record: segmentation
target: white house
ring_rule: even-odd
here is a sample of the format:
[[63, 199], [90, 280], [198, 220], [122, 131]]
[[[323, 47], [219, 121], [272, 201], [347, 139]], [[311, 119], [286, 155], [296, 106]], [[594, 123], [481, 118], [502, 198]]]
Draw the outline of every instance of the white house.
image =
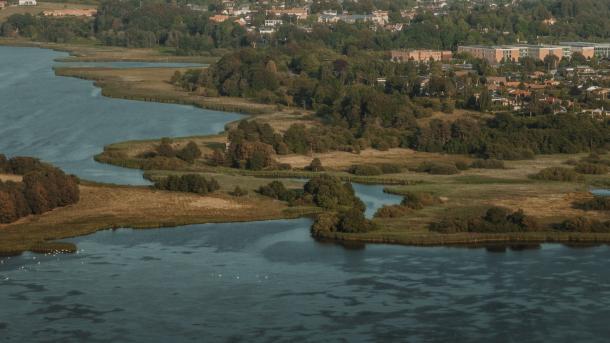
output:
[[21, 6], [35, 6], [37, 5], [37, 1], [35, 0], [19, 0], [18, 5]]

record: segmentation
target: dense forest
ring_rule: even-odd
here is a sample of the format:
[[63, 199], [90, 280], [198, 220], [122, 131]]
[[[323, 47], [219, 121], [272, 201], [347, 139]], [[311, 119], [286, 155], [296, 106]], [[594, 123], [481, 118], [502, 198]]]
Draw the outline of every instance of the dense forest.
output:
[[[170, 1], [104, 0], [99, 3], [98, 14], [93, 21], [76, 18], [49, 18], [17, 14], [10, 17], [2, 26], [2, 34], [6, 36], [19, 35], [36, 39], [58, 42], [65, 42], [81, 39], [96, 39], [105, 44], [132, 47], [171, 47], [180, 53], [189, 54], [202, 52], [217, 48], [233, 48], [250, 46], [254, 43], [263, 46], [291, 45], [295, 42], [308, 42], [317, 46], [323, 46], [348, 55], [362, 49], [373, 50], [385, 50], [393, 48], [416, 47], [442, 49], [455, 49], [458, 44], [489, 43], [497, 44], [521, 42], [550, 42], [566, 39], [604, 40], [610, 38], [610, 3], [606, 0], [560, 0], [522, 1], [510, 6], [498, 6], [494, 8], [484, 5], [473, 6], [466, 1], [453, 1], [445, 14], [436, 16], [429, 12], [419, 13], [403, 30], [396, 32], [381, 30], [373, 31], [365, 24], [354, 25], [341, 23], [331, 26], [318, 24], [313, 17], [301, 24], [312, 27], [310, 33], [295, 25], [283, 25], [273, 37], [264, 37], [247, 31], [232, 20], [216, 23], [209, 20], [210, 16], [223, 7], [221, 2], [200, 2], [211, 11], [195, 11], [185, 5], [185, 1], [175, 2]], [[353, 13], [369, 13], [375, 9], [389, 10], [391, 22], [404, 22], [399, 10], [406, 8], [408, 2], [378, 1], [341, 1], [314, 1], [310, 8], [313, 15], [327, 9], [347, 10]], [[264, 22], [266, 5], [256, 5], [261, 8], [252, 18], [252, 26], [259, 26]], [[558, 21], [552, 27], [544, 23], [548, 18], [554, 18]]]
[[9, 223], [31, 214], [41, 214], [55, 208], [77, 203], [80, 197], [77, 178], [71, 175], [67, 175], [59, 169], [50, 165], [43, 163], [36, 159], [27, 157], [14, 157], [8, 160], [4, 155], [0, 155], [0, 173], [22, 175], [22, 182], [0, 181], [0, 223]]

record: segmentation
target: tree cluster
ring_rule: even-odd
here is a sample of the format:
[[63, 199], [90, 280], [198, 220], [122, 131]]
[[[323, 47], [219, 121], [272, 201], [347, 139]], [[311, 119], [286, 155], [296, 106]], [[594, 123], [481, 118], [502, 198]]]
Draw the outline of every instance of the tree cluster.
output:
[[9, 223], [31, 214], [41, 214], [55, 208], [77, 203], [80, 198], [77, 178], [71, 175], [67, 175], [59, 169], [29, 157], [16, 157], [7, 160], [4, 155], [0, 155], [0, 172], [23, 175], [22, 182], [0, 181], [0, 223]]
[[160, 179], [153, 184], [156, 189], [172, 191], [194, 193], [202, 195], [214, 192], [220, 188], [219, 183], [213, 178], [208, 179], [201, 175], [197, 174], [186, 174], [184, 175], [173, 175]]
[[430, 229], [441, 233], [473, 232], [480, 233], [498, 233], [535, 231], [539, 229], [539, 225], [534, 218], [528, 216], [521, 210], [510, 212], [508, 209], [500, 207], [492, 207], [487, 210], [483, 216], [475, 216], [463, 218], [446, 218], [439, 222], [431, 224]]

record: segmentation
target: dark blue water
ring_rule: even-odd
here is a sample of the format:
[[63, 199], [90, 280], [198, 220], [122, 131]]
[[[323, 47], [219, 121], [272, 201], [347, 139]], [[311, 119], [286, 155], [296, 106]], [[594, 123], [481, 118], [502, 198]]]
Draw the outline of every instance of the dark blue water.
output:
[[68, 54], [42, 49], [6, 47], [0, 47], [0, 152], [12, 155], [36, 156], [84, 179], [125, 184], [146, 184], [140, 171], [119, 168], [94, 162], [93, 156], [102, 151], [104, 145], [121, 141], [219, 133], [226, 123], [242, 118], [239, 114], [197, 109], [189, 106], [112, 99], [101, 96], [101, 91], [90, 81], [55, 76], [51, 67], [54, 59]]
[[[309, 219], [266, 222], [195, 225], [179, 228], [141, 230], [119, 229], [71, 239], [80, 249], [77, 254], [53, 256], [29, 254], [0, 260], [0, 341], [13, 342], [321, 342], [607, 342], [610, 338], [610, 273], [607, 268], [610, 252], [607, 246], [578, 249], [557, 245], [542, 245], [539, 249], [493, 253], [484, 249], [432, 248], [374, 245], [357, 250], [316, 242], [309, 236]], [[49, 68], [59, 53], [44, 50], [0, 47], [0, 152], [39, 156], [83, 177], [126, 183], [135, 182], [140, 174], [92, 163], [91, 157], [104, 144], [125, 139], [208, 133], [220, 130], [230, 114], [197, 110], [187, 107], [105, 99], [87, 81], [54, 77]], [[377, 187], [358, 189], [368, 206], [379, 206], [384, 196]]]

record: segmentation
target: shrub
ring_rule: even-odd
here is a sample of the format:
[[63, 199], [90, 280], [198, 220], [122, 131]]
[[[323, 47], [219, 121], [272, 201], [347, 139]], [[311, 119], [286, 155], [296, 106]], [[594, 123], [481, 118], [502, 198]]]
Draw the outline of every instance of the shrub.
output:
[[609, 170], [609, 167], [605, 165], [601, 164], [593, 163], [579, 163], [575, 166], [574, 170], [579, 173], [584, 174], [600, 175], [607, 174]]
[[349, 172], [352, 174], [362, 176], [374, 176], [383, 174], [382, 170], [378, 167], [373, 165], [354, 165], [349, 168]]
[[572, 169], [560, 167], [551, 167], [540, 170], [537, 174], [532, 175], [531, 178], [539, 180], [558, 181], [573, 182], [578, 181], [582, 179], [582, 177]]
[[171, 140], [168, 138], [163, 138], [161, 141], [160, 145], [156, 147], [156, 151], [159, 156], [171, 158], [176, 156], [176, 152], [171, 144]]
[[504, 169], [505, 165], [503, 161], [499, 160], [491, 159], [480, 159], [473, 161], [470, 166], [471, 168], [480, 169]]
[[378, 165], [381, 170], [383, 174], [394, 174], [402, 172], [402, 170], [401, 166], [397, 164], [388, 163], [384, 163]]
[[442, 163], [436, 162], [422, 162], [416, 169], [417, 172], [424, 172], [435, 175], [450, 175], [457, 174], [460, 172], [457, 167], [453, 164]]
[[229, 193], [230, 195], [238, 197], [246, 196], [248, 193], [248, 191], [247, 190], [240, 187], [241, 186], [236, 186], [233, 191]]
[[305, 184], [304, 189], [305, 194], [311, 195], [314, 203], [318, 206], [328, 209], [336, 209], [340, 207], [351, 207], [364, 211], [365, 206], [355, 194], [351, 184], [342, 182], [336, 178], [326, 174], [322, 174], [312, 178]]
[[485, 212], [483, 216], [478, 216], [463, 218], [446, 218], [439, 222], [430, 225], [430, 230], [442, 233], [472, 232], [483, 233], [527, 232], [539, 229], [539, 225], [535, 219], [525, 215], [523, 211], [519, 210], [512, 213], [507, 209], [499, 207], [491, 207]]
[[414, 210], [422, 209], [427, 206], [433, 205], [439, 203], [439, 200], [430, 193], [408, 192], [404, 196], [403, 200], [401, 201], [401, 205], [411, 209], [416, 209]]
[[403, 217], [412, 211], [411, 209], [405, 206], [399, 205], [385, 205], [378, 209], [374, 216], [377, 218], [396, 218]]
[[588, 232], [601, 233], [605, 233], [610, 232], [610, 221], [605, 222], [605, 223], [595, 219], [591, 219], [584, 217], [576, 217], [578, 218], [569, 219], [556, 226], [558, 230], [570, 232], [579, 232], [584, 233]]
[[610, 211], [610, 197], [596, 197], [596, 198], [582, 202], [574, 204], [574, 207], [587, 211], [592, 210], [606, 211]]
[[324, 167], [323, 167], [320, 159], [318, 158], [314, 158], [306, 169], [307, 170], [315, 172], [319, 172], [324, 171]]
[[288, 202], [292, 204], [301, 197], [303, 192], [299, 190], [290, 190], [286, 188], [284, 184], [280, 181], [273, 181], [267, 185], [260, 187], [258, 191], [261, 195], [267, 196], [275, 199]]
[[346, 211], [339, 213], [337, 222], [336, 231], [346, 233], [362, 233], [370, 231], [374, 229], [373, 223], [365, 218], [364, 212], [356, 208], [351, 208]]
[[461, 171], [468, 170], [470, 167], [466, 162], [462, 161], [456, 161], [455, 164], [456, 168]]
[[218, 190], [220, 186], [216, 180], [212, 178], [208, 180], [203, 176], [196, 174], [186, 174], [181, 176], [171, 175], [155, 182], [154, 187], [158, 189], [171, 191], [186, 192], [204, 195]]
[[3, 159], [2, 163], [9, 172], [26, 172], [21, 182], [0, 182], [0, 223], [10, 223], [22, 217], [32, 214], [40, 214], [51, 210], [57, 207], [62, 207], [79, 202], [80, 196], [77, 178], [71, 175], [67, 175], [59, 169], [43, 163], [36, 159], [24, 157], [16, 157], [10, 160]]
[[195, 142], [191, 141], [185, 146], [185, 147], [176, 153], [176, 157], [177, 157], [189, 163], [192, 163], [197, 159], [201, 157], [202, 153], [201, 151]]

